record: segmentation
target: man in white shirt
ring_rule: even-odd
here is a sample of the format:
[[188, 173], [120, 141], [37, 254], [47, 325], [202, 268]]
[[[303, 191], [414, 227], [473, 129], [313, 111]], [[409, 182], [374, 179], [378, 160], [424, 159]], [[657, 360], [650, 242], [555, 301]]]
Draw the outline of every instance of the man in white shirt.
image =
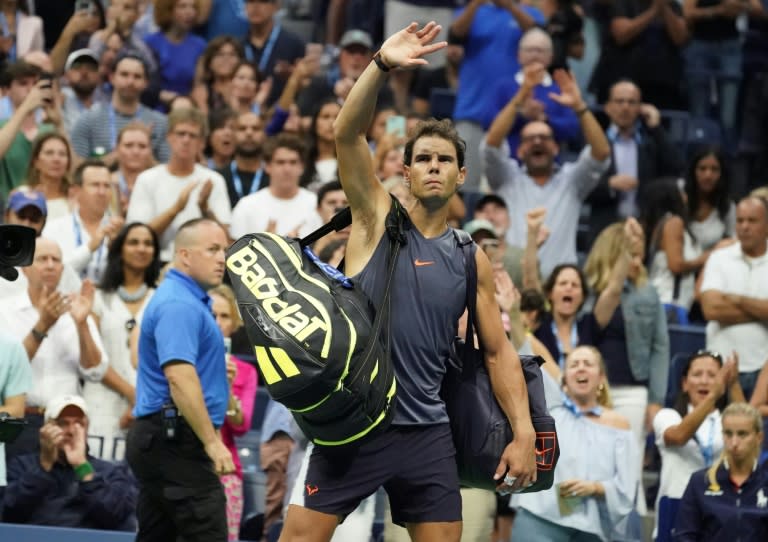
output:
[[318, 197], [312, 192], [299, 186], [299, 181], [303, 172], [304, 145], [297, 137], [289, 134], [280, 134], [266, 145], [264, 155], [266, 172], [270, 178], [270, 185], [240, 200], [232, 213], [231, 236], [236, 239], [248, 233], [268, 231], [279, 235], [304, 236], [321, 225], [321, 221], [316, 211]]
[[714, 251], [707, 260], [701, 287], [701, 304], [704, 315], [709, 321], [707, 328], [707, 348], [726, 354], [735, 351], [738, 355], [740, 380], [746, 399], [751, 396], [759, 372], [768, 359], [768, 207], [768, 201], [759, 197], [748, 197], [741, 200], [736, 209], [736, 231], [738, 242]]
[[576, 161], [558, 167], [554, 161], [559, 150], [551, 127], [543, 121], [531, 121], [523, 127], [517, 154], [523, 167], [510, 157], [506, 137], [515, 122], [517, 111], [545, 75], [543, 68], [539, 64], [524, 68], [525, 78], [518, 91], [495, 118], [480, 146], [480, 152], [484, 159], [487, 179], [494, 192], [505, 200], [512, 223], [506, 235], [507, 243], [514, 246], [525, 246], [527, 233], [526, 212], [537, 207], [547, 208], [545, 223], [551, 233], [539, 252], [542, 273], [546, 277], [559, 263], [576, 263], [576, 235], [581, 205], [610, 164], [610, 146], [602, 129], [584, 101], [573, 77], [563, 70], [556, 70], [553, 77], [561, 90], [560, 94], [553, 94], [549, 97], [560, 104], [573, 110], [579, 120], [587, 146], [583, 149]]
[[139, 175], [132, 192], [126, 219], [128, 223], [137, 221], [149, 224], [160, 238], [161, 250], [160, 259], [165, 262], [171, 261], [173, 256], [173, 242], [177, 231], [182, 224], [192, 219], [204, 217], [214, 219], [228, 229], [231, 219], [231, 209], [225, 181], [220, 174], [197, 163], [197, 159], [204, 146], [207, 133], [207, 122], [203, 114], [197, 110], [183, 108], [169, 114], [167, 140], [172, 153], [169, 162], [147, 170]]
[[109, 215], [108, 209], [112, 195], [111, 173], [105, 164], [99, 160], [89, 159], [78, 165], [73, 176], [77, 208], [71, 213], [48, 222], [43, 230], [43, 236], [56, 241], [62, 251], [65, 265], [69, 265], [83, 278], [89, 278], [97, 285], [100, 281], [102, 272], [106, 266], [109, 244], [120, 231], [124, 223], [123, 217]]
[[37, 431], [43, 424], [42, 409], [50, 397], [59, 394], [81, 394], [80, 380], [101, 381], [107, 369], [108, 362], [97, 327], [90, 315], [94, 293], [94, 285], [86, 280], [78, 294], [64, 295], [57, 291], [63, 268], [61, 250], [54, 241], [40, 237], [36, 241], [36, 248], [33, 264], [21, 269], [29, 282], [25, 292], [4, 300], [0, 308], [0, 328], [22, 341], [32, 367], [33, 385], [27, 396], [26, 417], [28, 424], [21, 436], [7, 448], [7, 457], [17, 454], [35, 452], [40, 444]]

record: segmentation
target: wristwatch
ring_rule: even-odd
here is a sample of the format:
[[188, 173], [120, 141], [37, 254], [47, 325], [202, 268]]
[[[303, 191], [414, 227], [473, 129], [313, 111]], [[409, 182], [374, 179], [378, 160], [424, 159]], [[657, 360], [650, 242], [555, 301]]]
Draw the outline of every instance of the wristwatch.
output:
[[31, 333], [33, 337], [36, 341], [41, 342], [47, 337], [47, 334], [39, 331], [33, 327], [31, 330]]

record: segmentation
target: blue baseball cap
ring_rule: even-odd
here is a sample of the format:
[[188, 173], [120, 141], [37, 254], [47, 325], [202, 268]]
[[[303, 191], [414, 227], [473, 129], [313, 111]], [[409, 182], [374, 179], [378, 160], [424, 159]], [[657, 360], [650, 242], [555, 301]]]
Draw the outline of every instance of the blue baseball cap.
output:
[[41, 192], [25, 188], [21, 188], [15, 190], [10, 194], [7, 207], [15, 213], [19, 213], [24, 207], [32, 206], [36, 208], [41, 212], [43, 216], [47, 216], [47, 207], [45, 197]]

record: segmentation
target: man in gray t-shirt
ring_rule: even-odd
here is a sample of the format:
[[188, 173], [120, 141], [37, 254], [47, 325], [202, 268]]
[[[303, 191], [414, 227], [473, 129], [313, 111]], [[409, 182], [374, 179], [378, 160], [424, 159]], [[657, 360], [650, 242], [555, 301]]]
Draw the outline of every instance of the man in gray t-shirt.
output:
[[576, 235], [581, 205], [610, 165], [610, 146], [602, 129], [582, 98], [577, 85], [572, 76], [562, 70], [555, 70], [554, 78], [562, 92], [558, 95], [552, 95], [552, 99], [576, 112], [587, 145], [576, 160], [557, 167], [555, 159], [560, 149], [554, 140], [552, 128], [544, 121], [530, 121], [522, 130], [517, 155], [523, 166], [509, 156], [506, 138], [517, 117], [518, 109], [544, 75], [544, 66], [533, 64], [525, 68], [523, 84], [494, 120], [480, 148], [488, 181], [494, 192], [506, 201], [512, 223], [506, 235], [507, 244], [524, 246], [527, 228], [525, 219], [527, 211], [536, 207], [547, 208], [545, 223], [551, 234], [539, 251], [542, 273], [546, 276], [558, 263], [576, 263]]
[[112, 98], [109, 103], [92, 109], [84, 113], [75, 124], [71, 136], [74, 151], [83, 158], [98, 156], [109, 165], [115, 161], [114, 150], [119, 132], [124, 126], [133, 121], [139, 121], [151, 127], [151, 138], [153, 153], [156, 160], [166, 163], [170, 153], [165, 139], [167, 124], [165, 115], [150, 109], [140, 103], [140, 97], [148, 84], [147, 66], [142, 58], [132, 54], [125, 54], [116, 61], [110, 80], [113, 86]]

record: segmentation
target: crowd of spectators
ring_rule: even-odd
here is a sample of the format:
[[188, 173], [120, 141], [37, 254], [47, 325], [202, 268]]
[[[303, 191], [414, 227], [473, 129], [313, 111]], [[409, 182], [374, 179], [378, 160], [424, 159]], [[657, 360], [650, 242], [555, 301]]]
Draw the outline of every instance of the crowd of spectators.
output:
[[[226, 227], [231, 241], [256, 230], [301, 237], [326, 222], [347, 203], [337, 173], [334, 121], [358, 76], [367, 68], [382, 39], [412, 22], [438, 21], [448, 45], [417, 70], [392, 70], [367, 133], [378, 177], [408, 207], [409, 189], [403, 178], [404, 142], [415, 123], [432, 116], [452, 119], [466, 145], [467, 181], [451, 203], [451, 226], [465, 228], [493, 262], [498, 302], [511, 341], [520, 352], [541, 354], [547, 361], [548, 397], [562, 431], [564, 458], [552, 491], [495, 502], [464, 496], [477, 506], [465, 513], [472, 539], [524, 539], [531, 530], [600, 541], [628, 535], [635, 512], [645, 515], [663, 497], [682, 498], [680, 540], [714, 539], [726, 532], [768, 533], [768, 488], [763, 467], [746, 468], [759, 454], [763, 433], [757, 415], [768, 416], [768, 184], [763, 176], [768, 157], [768, 7], [759, 0], [520, 0], [91, 0], [0, 0], [0, 204], [4, 223], [31, 226], [37, 234], [35, 259], [13, 283], [0, 277], [0, 410], [28, 421], [20, 437], [0, 450], [0, 519], [11, 522], [124, 530], [135, 530], [136, 482], [124, 462], [126, 431], [132, 424], [142, 316], [174, 255], [176, 231], [189, 219], [209, 218]], [[228, 346], [226, 368], [231, 391], [222, 437], [238, 469], [221, 479], [226, 491], [230, 540], [236, 540], [243, 510], [243, 485], [236, 441], [252, 424], [257, 376], [232, 292], [225, 285], [211, 292], [212, 309]], [[261, 464], [267, 476], [267, 526], [278, 523], [292, 487], [306, 444], [288, 414], [272, 403], [261, 436]], [[667, 325], [706, 326], [706, 349], [675, 363]], [[313, 247], [322, 260], [336, 265], [343, 259], [346, 231], [321, 238]], [[732, 495], [743, 485], [752, 520], [736, 525]], [[642, 483], [656, 452], [661, 458], [659, 487]], [[673, 405], [666, 400], [670, 386], [680, 393]], [[513, 528], [509, 508], [521, 511]]]

